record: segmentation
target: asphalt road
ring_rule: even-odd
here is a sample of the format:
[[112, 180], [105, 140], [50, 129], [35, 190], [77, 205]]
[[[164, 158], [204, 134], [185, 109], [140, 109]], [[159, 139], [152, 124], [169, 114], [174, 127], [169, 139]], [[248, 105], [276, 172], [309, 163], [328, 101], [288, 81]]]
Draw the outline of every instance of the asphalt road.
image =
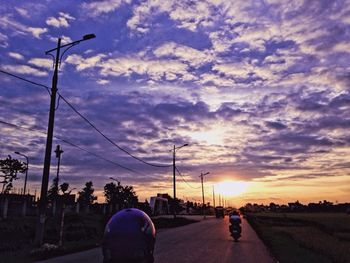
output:
[[[192, 224], [177, 228], [160, 230], [157, 234], [155, 253], [155, 263], [230, 263], [237, 262], [248, 263], [252, 262], [269, 263], [275, 262], [270, 255], [262, 242], [247, 222], [243, 219], [242, 228], [242, 236], [239, 242], [234, 242], [229, 234], [228, 227], [228, 220], [227, 216], [224, 220], [220, 219], [210, 218], [197, 223]], [[79, 262], [102, 263], [102, 254], [100, 248], [90, 250], [64, 256], [44, 261], [39, 261], [42, 263], [74, 263]]]

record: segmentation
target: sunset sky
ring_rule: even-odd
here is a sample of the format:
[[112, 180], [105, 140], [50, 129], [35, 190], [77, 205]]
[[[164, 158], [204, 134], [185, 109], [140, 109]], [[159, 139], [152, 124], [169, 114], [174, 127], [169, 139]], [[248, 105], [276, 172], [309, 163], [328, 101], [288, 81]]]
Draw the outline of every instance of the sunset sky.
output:
[[[350, 200], [350, 0], [294, 0], [290, 1], [268, 0], [237, 0], [169, 1], [165, 0], [35, 1], [0, 0], [0, 69], [51, 87], [53, 59], [44, 52], [56, 47], [58, 36], [65, 43], [80, 39], [86, 34], [95, 33], [97, 38], [82, 43], [68, 50], [62, 60], [58, 84], [60, 94], [117, 145], [150, 164], [172, 165], [172, 146], [190, 145], [176, 151], [177, 168], [182, 174], [177, 177], [177, 197], [187, 200], [201, 201], [199, 174], [209, 172], [205, 179], [207, 201], [212, 202], [212, 185], [236, 206], [249, 202], [266, 203], [272, 202], [283, 203], [291, 201], [316, 202], [323, 200], [345, 202]], [[63, 147], [61, 178], [80, 190], [87, 181], [92, 180], [102, 202], [102, 188], [113, 176], [125, 184], [134, 186], [141, 200], [159, 192], [172, 194], [172, 167], [156, 167], [145, 164], [127, 155], [96, 132], [61, 99], [56, 113], [54, 149], [58, 143]], [[45, 89], [0, 73], [0, 158], [6, 158], [8, 154], [19, 159], [13, 152], [18, 151], [29, 156], [30, 160], [28, 184], [31, 192], [40, 190], [48, 115], [50, 97]], [[55, 175], [57, 159], [52, 154], [50, 184]], [[240, 181], [229, 184], [233, 190], [222, 189], [222, 181]], [[13, 186], [20, 189], [23, 185], [23, 175]], [[117, 163], [130, 169], [120, 168]]]

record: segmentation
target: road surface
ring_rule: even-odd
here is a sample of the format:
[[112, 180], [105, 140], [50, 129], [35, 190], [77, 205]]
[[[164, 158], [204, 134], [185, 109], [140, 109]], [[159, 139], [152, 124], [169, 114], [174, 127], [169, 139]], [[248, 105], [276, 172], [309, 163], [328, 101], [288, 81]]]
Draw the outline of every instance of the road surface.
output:
[[[160, 230], [157, 234], [155, 253], [155, 263], [232, 263], [236, 262], [245, 263], [255, 262], [264, 263], [271, 263], [275, 262], [270, 255], [262, 242], [247, 222], [243, 219], [242, 228], [242, 236], [239, 242], [234, 242], [229, 234], [228, 227], [228, 218], [223, 219], [210, 218], [200, 222], [176, 228]], [[102, 259], [101, 249], [98, 248], [90, 250], [43, 261], [39, 263], [74, 263], [78, 262], [101, 263]]]

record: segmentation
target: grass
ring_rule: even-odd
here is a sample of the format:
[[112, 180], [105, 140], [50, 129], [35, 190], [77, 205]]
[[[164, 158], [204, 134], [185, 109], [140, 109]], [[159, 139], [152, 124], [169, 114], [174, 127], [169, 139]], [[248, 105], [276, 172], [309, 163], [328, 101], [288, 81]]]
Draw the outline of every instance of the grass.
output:
[[[0, 219], [0, 262], [32, 262], [36, 260], [83, 250], [97, 246], [101, 239], [103, 231], [104, 223], [106, 220], [103, 216], [87, 215], [82, 215], [68, 214], [65, 221], [63, 247], [59, 249], [41, 253], [35, 253], [35, 255], [31, 255], [31, 251], [35, 248], [33, 242], [35, 233], [36, 217], [19, 217], [4, 219]], [[44, 243], [57, 244], [58, 242], [59, 230], [59, 219], [48, 218], [46, 224], [45, 238]]]
[[[0, 219], [0, 263], [4, 262], [9, 263], [25, 263], [71, 253], [81, 251], [99, 246], [103, 235], [104, 227], [109, 218], [102, 215], [86, 214], [67, 214], [65, 220], [63, 247], [47, 251], [43, 251], [30, 255], [34, 247], [33, 243], [35, 231], [36, 217], [21, 217], [4, 219]], [[171, 218], [157, 218], [153, 219], [156, 229], [177, 227], [197, 222], [196, 220], [179, 217], [175, 220]], [[58, 244], [59, 228], [60, 218], [55, 219], [51, 217], [47, 220], [46, 224], [45, 243]]]
[[341, 263], [350, 262], [350, 242], [349, 238], [350, 232], [350, 216], [346, 214], [336, 213], [257, 213], [247, 215], [248, 220], [271, 251], [278, 261], [287, 263], [298, 262], [334, 262]]

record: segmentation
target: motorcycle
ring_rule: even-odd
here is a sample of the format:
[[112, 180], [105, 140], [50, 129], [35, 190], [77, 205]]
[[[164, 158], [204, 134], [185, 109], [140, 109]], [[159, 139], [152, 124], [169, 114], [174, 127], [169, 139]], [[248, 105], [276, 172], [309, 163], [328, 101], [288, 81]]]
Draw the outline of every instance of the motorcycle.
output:
[[236, 243], [237, 241], [238, 243], [238, 240], [241, 236], [241, 226], [238, 224], [231, 224], [229, 228], [231, 235]]

